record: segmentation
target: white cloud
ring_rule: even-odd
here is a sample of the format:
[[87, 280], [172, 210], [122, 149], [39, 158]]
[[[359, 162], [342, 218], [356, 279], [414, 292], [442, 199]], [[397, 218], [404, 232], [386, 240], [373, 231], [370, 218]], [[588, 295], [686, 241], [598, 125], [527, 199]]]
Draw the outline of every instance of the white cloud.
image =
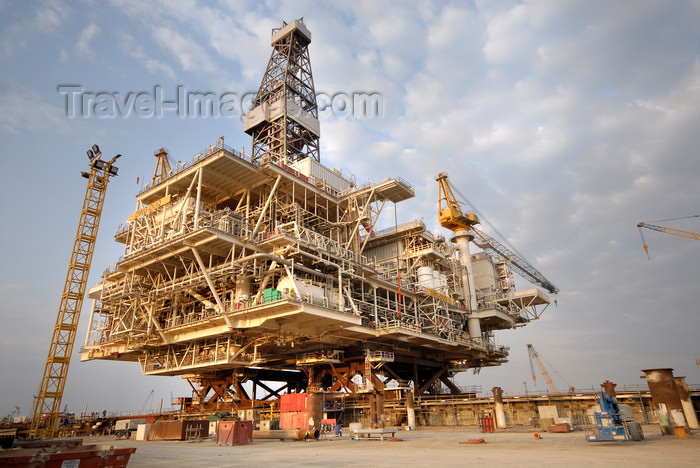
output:
[[138, 43], [131, 35], [121, 32], [120, 35], [120, 48], [124, 53], [141, 62], [150, 73], [156, 75], [164, 74], [170, 78], [174, 78], [175, 74], [172, 68], [166, 63], [151, 57], [145, 53], [142, 45]]
[[35, 26], [37, 31], [44, 33], [53, 31], [60, 27], [66, 19], [70, 16], [71, 10], [69, 6], [64, 2], [59, 0], [53, 1], [42, 1], [41, 4], [36, 7], [33, 20]]
[[75, 51], [80, 55], [90, 58], [94, 57], [96, 55], [92, 49], [91, 43], [94, 38], [101, 30], [99, 26], [94, 23], [90, 23], [87, 27], [83, 29], [77, 42], [75, 46]]
[[0, 129], [13, 134], [18, 134], [30, 128], [33, 132], [50, 130], [65, 133], [69, 131], [70, 127], [65, 115], [65, 110], [46, 103], [36, 91], [23, 86], [14, 86], [10, 87], [0, 87], [0, 100], [3, 104], [0, 108]]
[[212, 60], [201, 45], [197, 42], [184, 36], [175, 30], [161, 26], [154, 30], [153, 35], [159, 45], [167, 50], [177, 58], [183, 70], [204, 73], [211, 73], [215, 72], [217, 68]]

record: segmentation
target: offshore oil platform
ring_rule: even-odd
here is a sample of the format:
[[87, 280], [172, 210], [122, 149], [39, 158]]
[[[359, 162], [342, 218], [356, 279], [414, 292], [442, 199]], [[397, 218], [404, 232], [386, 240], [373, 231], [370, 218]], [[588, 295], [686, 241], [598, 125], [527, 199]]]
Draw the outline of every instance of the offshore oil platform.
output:
[[[456, 373], [507, 363], [509, 347], [496, 345], [495, 332], [525, 326], [550, 304], [550, 295], [537, 288], [515, 291], [512, 270], [552, 294], [559, 290], [515, 252], [476, 228], [478, 214], [463, 211], [444, 173], [437, 176], [440, 224], [455, 233], [452, 241], [430, 232], [422, 221], [380, 226], [383, 210], [415, 197], [412, 185], [397, 177], [359, 184], [353, 176], [322, 165], [319, 149], [320, 124], [308, 49], [311, 34], [301, 19], [272, 30], [272, 53], [243, 130], [252, 137], [251, 153], [239, 152], [218, 141], [173, 170], [166, 149], [156, 150], [157, 164], [153, 179], [137, 194], [138, 208], [117, 231], [115, 240], [125, 245], [123, 257], [105, 271], [101, 282], [89, 290], [92, 308], [81, 359], [132, 361], [147, 375], [182, 376], [193, 388], [192, 406], [203, 411], [263, 407], [284, 393], [342, 392], [353, 395], [381, 392], [390, 387], [423, 394], [444, 383], [455, 395], [461, 391], [452, 379]], [[472, 255], [470, 242], [483, 250]], [[242, 385], [252, 381], [252, 394]]]

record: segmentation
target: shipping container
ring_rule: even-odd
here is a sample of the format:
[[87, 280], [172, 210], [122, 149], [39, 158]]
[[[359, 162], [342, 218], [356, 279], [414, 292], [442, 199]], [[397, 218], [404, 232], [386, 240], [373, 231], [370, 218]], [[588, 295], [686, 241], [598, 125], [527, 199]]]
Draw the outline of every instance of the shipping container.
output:
[[158, 421], [153, 424], [151, 430], [150, 440], [184, 440], [203, 439], [208, 437], [209, 427], [209, 420], [177, 420], [175, 421]]
[[282, 412], [284, 413], [280, 413], [280, 428], [284, 430], [292, 430], [294, 429], [293, 424], [293, 415], [296, 413], [288, 412]]
[[308, 401], [308, 393], [290, 393], [281, 395], [280, 402], [280, 413], [297, 412], [301, 411], [308, 412], [309, 408]]
[[247, 421], [220, 421], [217, 428], [217, 445], [246, 445], [252, 443], [253, 439], [253, 421], [249, 420]]
[[281, 292], [276, 289], [272, 288], [269, 288], [264, 290], [263, 295], [263, 301], [264, 303], [268, 303], [276, 301], [280, 299], [281, 299]]

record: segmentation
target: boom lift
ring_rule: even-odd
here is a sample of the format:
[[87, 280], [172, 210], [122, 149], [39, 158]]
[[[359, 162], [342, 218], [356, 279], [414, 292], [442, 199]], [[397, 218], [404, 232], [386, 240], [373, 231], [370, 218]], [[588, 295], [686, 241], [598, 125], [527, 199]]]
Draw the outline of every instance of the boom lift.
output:
[[[648, 248], [642, 228], [644, 228], [660, 232], [690, 239], [700, 240], [700, 234], [662, 226], [652, 224], [645, 222], [640, 222], [637, 226], [639, 230], [645, 252], [650, 260]], [[688, 217], [675, 218], [659, 221], [669, 221], [681, 219], [695, 218], [700, 217], [699, 215], [686, 216]]]
[[88, 182], [81, 214], [51, 342], [39, 391], [33, 402], [33, 416], [29, 434], [31, 438], [42, 438], [49, 439], [54, 437], [73, 347], [93, 254], [106, 191], [110, 177], [117, 175], [118, 169], [113, 164], [121, 155], [117, 155], [107, 162], [101, 159], [102, 153], [96, 144], [86, 152], [89, 160], [90, 172], [80, 173]]
[[[627, 441], [625, 440], [639, 441], [643, 440], [644, 436], [642, 428], [640, 424], [634, 421], [633, 415], [628, 405], [620, 405], [615, 397], [613, 397], [604, 392], [600, 392], [597, 396], [598, 402], [600, 406], [600, 412], [595, 412], [596, 426], [590, 428], [590, 433], [586, 436], [586, 440], [590, 442], [611, 441]], [[627, 411], [622, 409], [627, 406]]]

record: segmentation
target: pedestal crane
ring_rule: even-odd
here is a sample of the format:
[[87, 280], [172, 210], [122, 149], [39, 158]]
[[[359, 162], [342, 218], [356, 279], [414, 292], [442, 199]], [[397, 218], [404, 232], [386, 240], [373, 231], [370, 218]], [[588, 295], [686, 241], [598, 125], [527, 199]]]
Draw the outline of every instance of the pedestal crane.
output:
[[87, 151], [90, 171], [80, 173], [88, 181], [77, 231], [51, 342], [40, 387], [33, 404], [33, 416], [30, 428], [30, 437], [50, 439], [54, 437], [73, 347], [86, 287], [106, 191], [110, 177], [117, 175], [118, 169], [113, 164], [122, 155], [118, 154], [106, 162], [101, 159], [102, 154], [97, 144]]
[[[637, 226], [639, 230], [645, 252], [650, 260], [648, 248], [642, 228], [644, 228], [660, 232], [690, 239], [700, 240], [700, 234], [668, 227], [656, 225], [645, 222], [640, 222]], [[700, 215], [694, 215], [690, 216], [656, 221], [655, 222], [671, 221], [681, 219], [696, 218], [700, 217]]]
[[[524, 278], [540, 286], [554, 295], [561, 291], [541, 273], [528, 262], [513, 248], [509, 248], [482, 231], [473, 227], [480, 222], [477, 210], [473, 207], [473, 211], [465, 213], [455, 198], [452, 187], [448, 180], [448, 174], [440, 173], [436, 178], [439, 185], [439, 221], [442, 226], [453, 231], [464, 230], [470, 234], [474, 243], [483, 250], [493, 256], [509, 261], [511, 266]], [[464, 196], [460, 194], [462, 199], [467, 200]], [[454, 189], [458, 194], [459, 191]]]

